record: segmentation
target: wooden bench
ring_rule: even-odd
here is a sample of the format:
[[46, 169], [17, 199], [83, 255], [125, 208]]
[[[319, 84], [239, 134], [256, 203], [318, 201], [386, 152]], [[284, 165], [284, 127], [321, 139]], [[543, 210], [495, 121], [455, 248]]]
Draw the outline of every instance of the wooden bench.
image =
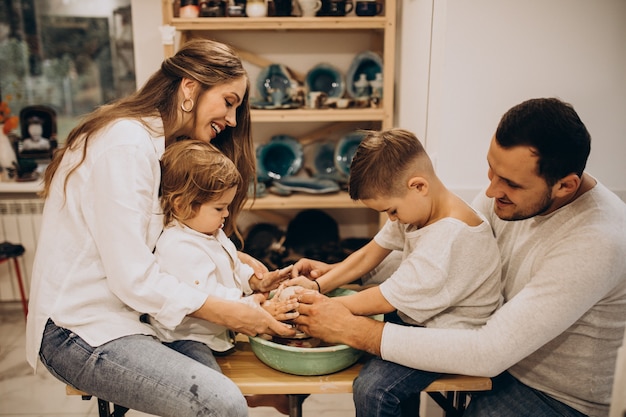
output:
[[[216, 358], [224, 374], [236, 384], [244, 395], [265, 394], [284, 394], [289, 396], [289, 417], [302, 417], [302, 403], [311, 394], [352, 393], [352, 384], [362, 366], [361, 361], [345, 370], [330, 375], [314, 376], [299, 376], [287, 374], [270, 368], [258, 360], [252, 351], [249, 342], [241, 340], [237, 342], [236, 350], [232, 355]], [[445, 412], [446, 417], [461, 417], [465, 409], [467, 397], [470, 392], [491, 390], [491, 378], [483, 377], [473, 377], [458, 375], [448, 375], [434, 382], [424, 390], [442, 407]], [[119, 417], [124, 415], [125, 411], [123, 407], [115, 406], [112, 412], [108, 402], [98, 399], [99, 405], [100, 417]], [[67, 386], [66, 391], [68, 395], [82, 395], [84, 400], [92, 398], [89, 394]]]

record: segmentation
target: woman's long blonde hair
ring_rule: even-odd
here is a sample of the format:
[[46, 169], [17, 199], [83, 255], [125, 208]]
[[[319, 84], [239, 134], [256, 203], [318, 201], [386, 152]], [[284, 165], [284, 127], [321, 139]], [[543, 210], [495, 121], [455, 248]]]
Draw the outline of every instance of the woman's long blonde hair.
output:
[[[69, 134], [64, 147], [58, 148], [44, 175], [44, 186], [41, 196], [45, 198], [49, 195], [51, 182], [60, 165], [63, 156], [67, 150], [76, 150], [82, 146], [82, 160], [70, 169], [64, 181], [67, 186], [68, 177], [84, 162], [90, 139], [103, 128], [118, 119], [136, 119], [148, 127], [143, 118], [154, 116], [161, 116], [167, 134], [165, 146], [187, 137], [177, 136], [177, 114], [180, 104], [177, 92], [182, 79], [187, 78], [198, 82], [200, 90], [194, 101], [198, 103], [198, 98], [212, 88], [248, 76], [241, 61], [232, 48], [222, 43], [205, 39], [194, 39], [183, 45], [175, 55], [164, 60], [160, 69], [151, 76], [142, 88], [129, 96], [100, 107], [83, 118], [79, 124]], [[256, 171], [254, 149], [250, 132], [249, 81], [241, 104], [237, 109], [237, 127], [226, 129], [210, 142], [233, 161], [241, 176], [244, 186], [240, 187], [231, 206], [231, 214], [227, 219], [224, 230], [228, 235], [235, 233], [241, 241], [241, 236], [236, 227], [236, 220], [247, 198], [247, 184], [254, 180]]]

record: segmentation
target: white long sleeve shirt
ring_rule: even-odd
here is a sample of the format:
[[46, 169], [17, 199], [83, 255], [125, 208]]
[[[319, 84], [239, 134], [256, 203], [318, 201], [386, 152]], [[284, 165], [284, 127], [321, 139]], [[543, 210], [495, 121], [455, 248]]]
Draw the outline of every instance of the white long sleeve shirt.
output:
[[51, 185], [50, 194], [45, 203], [40, 234], [33, 268], [26, 336], [27, 361], [36, 369], [43, 329], [49, 317], [59, 326], [69, 329], [93, 346], [98, 346], [108, 341], [131, 334], [154, 334], [154, 329], [139, 320], [141, 313], [147, 313], [169, 326], [177, 326], [186, 315], [200, 309], [208, 296], [173, 276], [160, 271], [152, 252], [162, 229], [163, 218], [159, 203], [160, 169], [159, 160], [165, 148], [161, 118], [148, 119], [151, 130], [134, 120], [118, 120], [91, 138], [85, 162], [69, 177], [64, 193], [66, 173], [82, 156], [82, 148], [67, 151]]
[[551, 396], [590, 416], [607, 417], [618, 349], [622, 342], [626, 317], [626, 204], [599, 182], [595, 187], [571, 203], [550, 214], [520, 221], [502, 221], [493, 213], [493, 201], [483, 196], [474, 204], [489, 220], [496, 235], [502, 256], [505, 303], [483, 327], [474, 330], [454, 329], [419, 329], [385, 324], [380, 352], [384, 359], [419, 369], [473, 375], [494, 376], [507, 369], [522, 382]]
[[[242, 301], [242, 296], [252, 294], [249, 281], [254, 273], [253, 269], [239, 260], [236, 247], [221, 229], [214, 235], [207, 235], [194, 230], [174, 220], [172, 225], [165, 228], [156, 245], [155, 255], [161, 270], [179, 277], [189, 285], [215, 297], [235, 301]], [[150, 322], [155, 328], [160, 339], [169, 342], [177, 340], [194, 340], [207, 344], [212, 350], [222, 352], [232, 348], [229, 331], [226, 327], [188, 316], [176, 327], [163, 325], [157, 319]]]

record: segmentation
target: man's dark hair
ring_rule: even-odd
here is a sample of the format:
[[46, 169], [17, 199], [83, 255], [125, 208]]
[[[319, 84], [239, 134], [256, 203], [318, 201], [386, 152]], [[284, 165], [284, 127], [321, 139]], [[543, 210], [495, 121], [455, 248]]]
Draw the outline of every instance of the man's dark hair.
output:
[[520, 146], [529, 146], [538, 154], [538, 174], [544, 178], [549, 185], [553, 185], [559, 180], [575, 172], [581, 178], [590, 152], [591, 138], [585, 126], [572, 106], [556, 98], [538, 98], [525, 101], [515, 106], [505, 113], [498, 126], [495, 135], [497, 143], [505, 149]]

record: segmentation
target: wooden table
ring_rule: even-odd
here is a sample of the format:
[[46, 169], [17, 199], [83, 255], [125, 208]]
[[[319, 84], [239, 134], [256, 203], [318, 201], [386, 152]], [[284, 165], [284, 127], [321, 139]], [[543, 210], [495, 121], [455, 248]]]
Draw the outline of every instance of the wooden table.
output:
[[[300, 376], [287, 374], [273, 369], [261, 362], [252, 351], [249, 342], [238, 339], [235, 353], [217, 359], [224, 374], [230, 378], [240, 389], [244, 395], [253, 394], [285, 394], [289, 396], [290, 417], [302, 417], [302, 402], [311, 394], [352, 393], [352, 382], [358, 374], [362, 366], [362, 360], [349, 368], [333, 374], [318, 376]], [[459, 375], [450, 375], [441, 378], [428, 386], [425, 390], [446, 412], [446, 417], [459, 416], [464, 412], [467, 392], [491, 390], [491, 379], [484, 377], [474, 377]]]
[[[236, 384], [244, 395], [269, 394], [283, 394], [289, 397], [289, 417], [302, 417], [302, 403], [311, 394], [352, 393], [352, 382], [353, 382], [363, 365], [363, 359], [349, 368], [332, 374], [317, 376], [300, 376], [287, 374], [273, 369], [261, 362], [252, 351], [247, 339], [239, 336], [235, 352], [227, 356], [216, 358], [224, 374]], [[473, 391], [485, 391], [491, 389], [491, 379], [484, 377], [474, 377], [459, 375], [448, 375], [434, 382], [424, 390], [444, 409], [446, 417], [461, 417], [465, 409], [467, 394]], [[110, 407], [108, 402], [98, 399], [100, 416], [104, 417], [125, 415], [125, 408], [117, 406], [113, 413], [109, 412]], [[82, 395], [84, 400], [91, 398], [89, 394], [67, 386], [66, 391], [68, 395]]]

